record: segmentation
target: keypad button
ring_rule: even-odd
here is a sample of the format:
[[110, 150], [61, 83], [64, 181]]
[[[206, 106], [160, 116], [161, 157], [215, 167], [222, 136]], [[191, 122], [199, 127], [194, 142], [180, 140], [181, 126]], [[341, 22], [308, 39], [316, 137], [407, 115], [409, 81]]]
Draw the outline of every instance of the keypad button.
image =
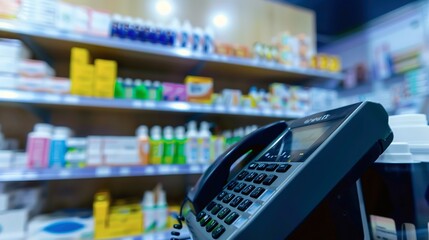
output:
[[230, 206], [235, 207], [236, 207], [240, 204], [243, 199], [242, 197], [238, 196], [236, 197], [231, 201]]
[[278, 166], [278, 164], [269, 164], [266, 169], [266, 171], [274, 171]]
[[231, 182], [227, 185], [227, 189], [230, 190], [234, 189], [235, 187], [238, 183], [237, 181], [233, 181]]
[[237, 177], [238, 180], [242, 180], [250, 173], [246, 171], [243, 171], [239, 173]]
[[245, 183], [239, 183], [234, 189], [235, 192], [240, 192], [244, 187], [245, 189], [246, 185]]
[[245, 187], [241, 193], [244, 195], [249, 195], [255, 188], [256, 187], [252, 185], [248, 185], [246, 188]]
[[250, 207], [253, 202], [247, 199], [246, 199], [236, 208], [239, 209], [241, 211], [245, 211]]
[[268, 165], [266, 163], [262, 163], [257, 166], [257, 170], [265, 170], [265, 169]]
[[224, 219], [231, 211], [231, 210], [225, 207], [225, 208], [222, 209], [217, 216], [218, 216], [219, 219]]
[[239, 216], [239, 214], [235, 212], [233, 212], [227, 216], [225, 220], [225, 224], [226, 223], [229, 225], [233, 223]]
[[225, 203], [229, 203], [235, 196], [235, 195], [231, 193], [227, 195], [227, 197], [226, 195], [222, 201]]
[[255, 163], [253, 163], [249, 165], [248, 168], [252, 170], [253, 170], [259, 165]]
[[224, 207], [220, 204], [216, 204], [216, 205], [211, 211], [211, 213], [215, 215], [216, 214]]
[[216, 204], [215, 202], [211, 202], [207, 205], [206, 209], [209, 211], [211, 211]]
[[196, 221], [199, 222], [205, 215], [206, 217], [206, 213], [202, 212], [201, 212], [199, 213], [198, 213], [196, 217]]
[[227, 194], [227, 192], [223, 191], [217, 196], [218, 201], [219, 200], [222, 200]]
[[253, 182], [258, 184], [262, 183], [262, 182], [267, 176], [267, 174], [263, 173], [260, 174], [255, 178]]
[[212, 219], [209, 215], [205, 215], [200, 221], [200, 225], [203, 227], [207, 225], [210, 220]]
[[249, 174], [244, 180], [249, 182], [253, 180], [258, 174], [254, 172], [253, 172]]
[[218, 224], [218, 222], [216, 220], [212, 219], [206, 226], [206, 231], [209, 232], [213, 231], [213, 230]]
[[221, 225], [220, 225], [212, 232], [212, 236], [214, 239], [218, 239], [225, 231], [225, 227], [224, 227]]
[[269, 175], [263, 182], [264, 185], [268, 185], [268, 186], [272, 184], [278, 177], [275, 175]]
[[289, 164], [280, 164], [276, 171], [277, 172], [285, 172], [292, 166]]
[[251, 197], [256, 198], [257, 198], [262, 195], [263, 192], [265, 192], [265, 189], [261, 187], [259, 187], [255, 189], [250, 195]]

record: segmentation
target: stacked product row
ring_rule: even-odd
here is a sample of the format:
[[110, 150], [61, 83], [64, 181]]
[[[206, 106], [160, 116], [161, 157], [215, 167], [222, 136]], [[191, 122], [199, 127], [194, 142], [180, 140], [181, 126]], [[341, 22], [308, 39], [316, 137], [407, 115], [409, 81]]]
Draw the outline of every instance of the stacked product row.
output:
[[264, 61], [271, 61], [299, 68], [307, 68], [311, 67], [334, 72], [340, 71], [341, 65], [339, 57], [329, 57], [329, 65], [320, 64], [312, 43], [316, 42], [305, 34], [293, 35], [288, 32], [279, 33], [271, 43], [264, 43], [256, 42], [253, 46], [237, 45], [233, 43], [219, 43], [215, 38], [215, 32], [209, 27], [193, 27], [189, 20], [185, 20], [182, 25], [178, 19], [174, 19], [168, 24], [155, 23], [149, 19], [145, 20], [99, 10], [55, 0], [39, 0], [33, 1], [25, 0], [11, 3], [4, 0], [0, 2], [9, 5], [0, 16], [2, 18], [15, 19], [26, 23], [39, 25], [48, 28], [54, 27], [61, 32], [71, 32], [99, 37], [114, 38], [124, 41], [133, 41], [133, 44], [155, 44], [169, 48], [173, 47], [206, 54], [217, 54], [248, 58], [254, 58]]
[[145, 191], [141, 201], [130, 199], [114, 199], [108, 190], [99, 191], [95, 194], [92, 208], [60, 210], [52, 213], [44, 214], [43, 209], [48, 203], [44, 194], [45, 189], [41, 186], [26, 187], [15, 184], [0, 184], [0, 226], [2, 230], [0, 234], [0, 239], [56, 240], [61, 239], [109, 239], [162, 232], [172, 228], [179, 210], [180, 206], [173, 204], [169, 205], [167, 201], [167, 195], [161, 184], [157, 185], [154, 190]]
[[89, 166], [129, 166], [155, 164], [209, 164], [229, 147], [237, 142], [243, 137], [256, 129], [256, 126], [250, 126], [229, 131], [225, 131], [218, 135], [211, 134], [209, 122], [201, 122], [198, 130], [196, 122], [188, 122], [186, 130], [184, 126], [173, 127], [169, 126], [164, 127], [154, 126], [149, 130], [147, 126], [142, 125], [136, 131], [136, 136], [101, 136], [73, 137], [72, 131], [66, 127], [54, 127], [48, 124], [35, 124], [33, 132], [28, 134], [26, 154], [5, 150], [0, 152], [1, 168], [77, 168]]

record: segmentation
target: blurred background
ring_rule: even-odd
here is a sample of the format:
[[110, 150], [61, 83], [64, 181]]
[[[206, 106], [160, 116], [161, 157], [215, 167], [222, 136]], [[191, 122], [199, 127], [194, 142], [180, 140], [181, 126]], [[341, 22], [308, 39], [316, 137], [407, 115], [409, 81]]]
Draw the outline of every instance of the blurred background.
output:
[[223, 151], [259, 126], [280, 120], [292, 120], [314, 113], [366, 100], [380, 102], [390, 114], [428, 112], [428, 56], [429, 6], [427, 1], [394, 0], [388, 1], [356, 0], [352, 1], [330, 0], [126, 0], [122, 1], [104, 0], [0, 0], [0, 227], [0, 239], [168, 239], [174, 217], [186, 192], [204, 171]]

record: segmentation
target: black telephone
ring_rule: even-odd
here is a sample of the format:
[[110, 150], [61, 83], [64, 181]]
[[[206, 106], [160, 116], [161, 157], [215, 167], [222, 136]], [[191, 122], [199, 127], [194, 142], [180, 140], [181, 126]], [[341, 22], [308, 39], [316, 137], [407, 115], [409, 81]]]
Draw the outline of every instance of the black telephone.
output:
[[[374, 162], [393, 140], [393, 135], [388, 125], [388, 115], [380, 104], [364, 102], [333, 110], [316, 114], [290, 122], [280, 121], [261, 128], [248, 135], [240, 142], [228, 150], [213, 163], [201, 177], [195, 186], [187, 195], [190, 210], [179, 220], [185, 220], [194, 239], [286, 239], [330, 192], [340, 184], [351, 183], [357, 180], [369, 165]], [[236, 174], [230, 177], [230, 168], [239, 158], [246, 165]]]

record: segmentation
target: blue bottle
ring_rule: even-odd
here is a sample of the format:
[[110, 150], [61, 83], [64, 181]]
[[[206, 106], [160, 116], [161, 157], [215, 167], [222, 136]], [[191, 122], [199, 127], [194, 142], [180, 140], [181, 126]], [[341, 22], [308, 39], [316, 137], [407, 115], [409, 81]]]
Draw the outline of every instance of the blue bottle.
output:
[[49, 159], [49, 167], [52, 168], [60, 168], [65, 166], [65, 155], [67, 151], [66, 141], [67, 139], [70, 135], [70, 131], [68, 128], [64, 127], [55, 127], [54, 130], [53, 136], [51, 140]]

